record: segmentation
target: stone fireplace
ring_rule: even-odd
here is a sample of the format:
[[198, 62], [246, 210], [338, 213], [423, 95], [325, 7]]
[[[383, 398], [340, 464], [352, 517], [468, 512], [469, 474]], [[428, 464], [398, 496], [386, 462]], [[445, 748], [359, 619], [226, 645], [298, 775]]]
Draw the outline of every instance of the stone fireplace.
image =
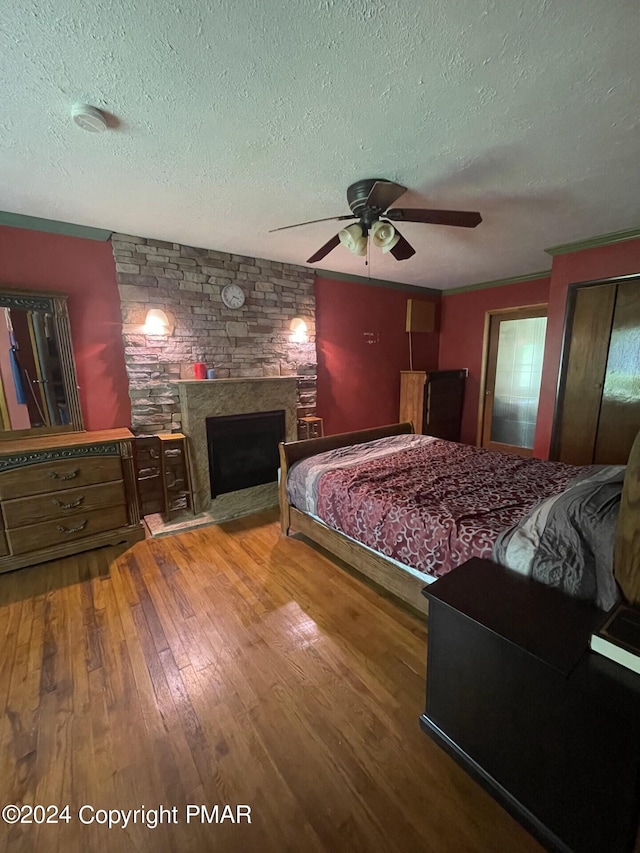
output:
[[[265, 482], [236, 490], [222, 492], [214, 488], [217, 493], [212, 499], [207, 424], [207, 420], [257, 414], [284, 413], [284, 440], [295, 440], [297, 429], [296, 407], [297, 403], [297, 381], [295, 376], [201, 380], [182, 380], [175, 383], [178, 387], [183, 431], [188, 438], [193, 478], [195, 508], [198, 513], [207, 512], [214, 521], [222, 521], [248, 514], [276, 505], [278, 501], [277, 482]], [[244, 428], [234, 445], [236, 453], [254, 454], [251, 448], [251, 428]]]

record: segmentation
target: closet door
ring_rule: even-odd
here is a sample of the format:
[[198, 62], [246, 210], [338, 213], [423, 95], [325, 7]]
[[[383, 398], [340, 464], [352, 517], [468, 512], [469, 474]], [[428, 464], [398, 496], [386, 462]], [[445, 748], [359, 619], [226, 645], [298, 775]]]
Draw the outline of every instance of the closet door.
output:
[[569, 348], [564, 387], [556, 457], [559, 461], [577, 465], [592, 464], [595, 438], [597, 434], [602, 395], [616, 294], [616, 283], [580, 288], [576, 292], [573, 316], [571, 323]]
[[560, 387], [555, 434], [555, 453], [552, 458], [575, 465], [602, 464], [625, 464], [635, 437], [640, 429], [640, 279], [630, 280], [576, 288], [572, 315], [569, 319], [564, 345], [566, 354]]
[[593, 462], [599, 464], [626, 464], [632, 444], [640, 427], [640, 283], [631, 281], [618, 284], [604, 383]]

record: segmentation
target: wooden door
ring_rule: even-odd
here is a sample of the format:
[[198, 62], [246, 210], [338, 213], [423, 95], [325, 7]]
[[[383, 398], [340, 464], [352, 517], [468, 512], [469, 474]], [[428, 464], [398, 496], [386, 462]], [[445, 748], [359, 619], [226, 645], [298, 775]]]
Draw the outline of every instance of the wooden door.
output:
[[626, 464], [636, 435], [640, 429], [640, 283], [635, 281], [618, 283], [612, 326], [593, 461], [597, 464]]
[[547, 305], [537, 305], [490, 314], [486, 352], [485, 383], [482, 420], [481, 445], [488, 449], [509, 452], [524, 456], [531, 456], [533, 447], [545, 340]]
[[640, 281], [636, 279], [576, 287], [569, 304], [567, 328], [565, 334], [565, 357], [561, 374], [554, 439], [553, 458], [575, 465], [602, 464], [625, 464], [635, 437], [640, 427]]
[[571, 464], [581, 465], [592, 464], [599, 418], [616, 294], [616, 284], [606, 284], [581, 288], [576, 291], [573, 315], [570, 321], [567, 364], [561, 403], [562, 409], [559, 427], [557, 460]]

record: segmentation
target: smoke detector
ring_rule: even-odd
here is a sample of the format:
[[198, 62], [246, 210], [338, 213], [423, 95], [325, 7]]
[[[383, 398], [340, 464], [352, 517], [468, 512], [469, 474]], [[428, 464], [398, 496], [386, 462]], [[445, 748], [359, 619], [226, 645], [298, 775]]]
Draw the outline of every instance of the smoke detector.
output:
[[103, 113], [97, 108], [90, 105], [82, 104], [78, 103], [73, 105], [71, 111], [72, 121], [83, 130], [94, 133], [100, 133], [107, 129], [107, 120]]

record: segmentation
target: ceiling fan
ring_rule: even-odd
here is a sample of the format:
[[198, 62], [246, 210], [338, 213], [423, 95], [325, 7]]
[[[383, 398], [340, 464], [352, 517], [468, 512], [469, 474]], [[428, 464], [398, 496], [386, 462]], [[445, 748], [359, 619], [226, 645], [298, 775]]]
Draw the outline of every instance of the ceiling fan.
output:
[[366, 255], [368, 236], [384, 252], [390, 252], [398, 261], [407, 259], [415, 254], [415, 250], [392, 223], [397, 222], [415, 222], [473, 228], [483, 220], [479, 212], [426, 209], [389, 208], [407, 190], [404, 186], [382, 179], [363, 179], [349, 186], [347, 193], [347, 200], [352, 213], [348, 215], [343, 215], [305, 222], [273, 229], [269, 233], [326, 221], [358, 220], [358, 222], [346, 227], [328, 241], [308, 259], [306, 263], [314, 263], [321, 260], [341, 243], [355, 254]]

